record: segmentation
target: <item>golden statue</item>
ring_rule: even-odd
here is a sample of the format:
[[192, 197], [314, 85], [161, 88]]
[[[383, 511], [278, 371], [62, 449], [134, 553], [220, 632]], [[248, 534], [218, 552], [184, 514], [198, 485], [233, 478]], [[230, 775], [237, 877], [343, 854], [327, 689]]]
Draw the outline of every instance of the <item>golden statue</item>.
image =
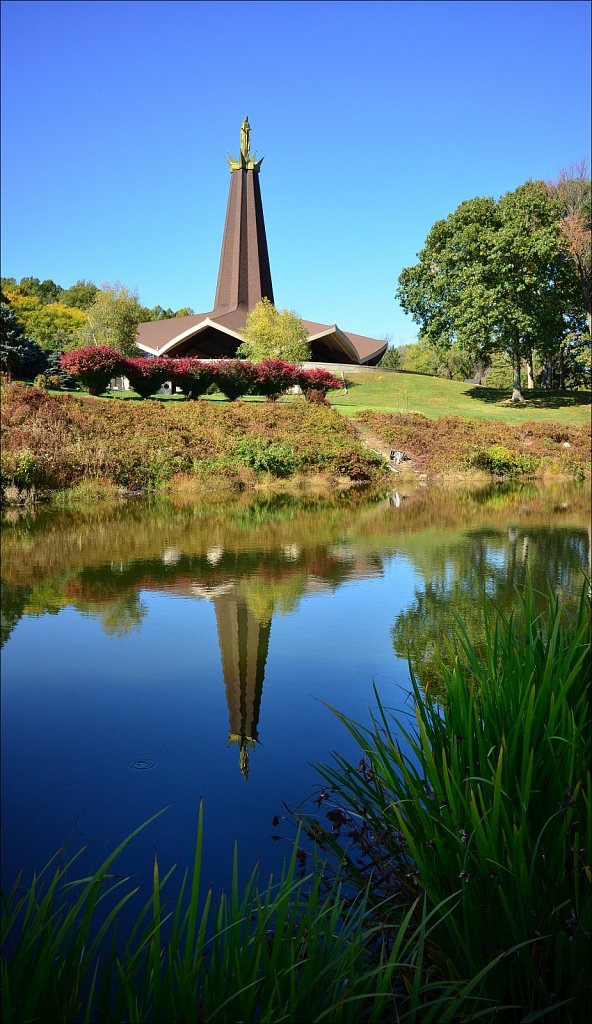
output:
[[249, 154], [250, 144], [250, 134], [251, 128], [247, 117], [246, 115], [241, 125], [240, 138], [240, 148], [241, 154], [247, 162], [249, 160], [250, 152]]

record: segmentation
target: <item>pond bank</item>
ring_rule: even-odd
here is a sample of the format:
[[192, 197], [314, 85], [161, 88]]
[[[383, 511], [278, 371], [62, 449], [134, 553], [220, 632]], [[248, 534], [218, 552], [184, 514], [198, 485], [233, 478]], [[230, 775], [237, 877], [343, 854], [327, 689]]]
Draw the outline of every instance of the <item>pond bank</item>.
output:
[[[7, 504], [21, 505], [46, 500], [57, 492], [69, 494], [71, 499], [112, 499], [159, 491], [184, 495], [188, 499], [214, 493], [222, 500], [244, 491], [324, 494], [357, 486], [384, 492], [403, 483], [408, 486], [444, 479], [477, 484], [493, 477], [529, 477], [586, 480], [590, 474], [590, 439], [587, 427], [528, 422], [516, 427], [497, 420], [473, 421], [449, 416], [435, 421], [418, 414], [389, 414], [364, 411], [350, 421], [324, 405], [200, 401], [180, 403], [124, 402], [69, 394], [51, 395], [44, 390], [16, 383], [2, 389], [2, 501]], [[393, 449], [401, 453], [396, 465], [388, 459]]]

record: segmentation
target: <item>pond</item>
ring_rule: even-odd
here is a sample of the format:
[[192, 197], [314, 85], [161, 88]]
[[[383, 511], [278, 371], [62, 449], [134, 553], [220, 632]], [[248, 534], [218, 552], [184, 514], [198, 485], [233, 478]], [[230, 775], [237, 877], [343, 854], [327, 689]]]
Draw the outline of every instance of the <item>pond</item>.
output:
[[372, 501], [359, 494], [314, 501], [286, 497], [239, 502], [225, 509], [186, 506], [162, 499], [80, 510], [6, 514], [3, 530], [2, 591], [3, 686], [2, 691], [3, 876], [7, 885], [22, 867], [27, 877], [67, 842], [72, 852], [87, 844], [89, 862], [95, 865], [134, 827], [164, 807], [168, 808], [123, 854], [119, 867], [150, 884], [154, 849], [163, 868], [191, 863], [199, 800], [203, 800], [205, 820], [204, 876], [219, 888], [229, 883], [235, 839], [244, 876], [259, 859], [265, 878], [289, 854], [291, 832], [284, 815], [320, 787], [314, 767], [336, 750], [357, 762], [359, 755], [329, 705], [364, 723], [377, 698], [403, 716], [410, 712], [408, 656], [423, 678], [437, 682], [433, 659], [447, 651], [456, 614], [477, 643], [482, 637], [481, 610], [483, 593], [506, 613], [516, 604], [517, 590], [529, 572], [537, 589], [550, 587], [574, 605], [590, 572], [589, 498], [584, 491], [572, 488], [507, 490], [500, 486], [476, 493], [421, 490]]

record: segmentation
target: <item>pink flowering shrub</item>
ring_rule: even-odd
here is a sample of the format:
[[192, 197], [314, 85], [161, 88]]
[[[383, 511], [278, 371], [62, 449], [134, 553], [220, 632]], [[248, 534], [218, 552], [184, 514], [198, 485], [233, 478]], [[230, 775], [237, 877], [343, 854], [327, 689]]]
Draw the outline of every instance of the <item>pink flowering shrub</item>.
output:
[[83, 348], [64, 353], [60, 361], [61, 369], [79, 380], [82, 387], [92, 395], [99, 395], [104, 391], [112, 378], [125, 373], [125, 366], [126, 360], [122, 353], [107, 346], [96, 345]]
[[328, 371], [322, 368], [300, 369], [298, 382], [300, 385], [307, 401], [322, 404], [326, 402], [326, 395], [328, 390], [340, 389], [344, 386], [343, 381], [338, 378]]
[[255, 393], [264, 395], [272, 401], [277, 400], [282, 393], [299, 383], [300, 368], [296, 365], [281, 359], [270, 359], [264, 360], [257, 365], [257, 377], [254, 389]]

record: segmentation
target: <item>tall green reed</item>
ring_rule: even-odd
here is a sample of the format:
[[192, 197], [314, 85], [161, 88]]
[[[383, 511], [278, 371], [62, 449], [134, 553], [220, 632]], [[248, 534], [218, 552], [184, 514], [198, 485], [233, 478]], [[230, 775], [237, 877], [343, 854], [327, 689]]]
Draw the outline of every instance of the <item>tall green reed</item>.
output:
[[485, 607], [486, 648], [477, 652], [459, 621], [454, 639], [455, 656], [451, 667], [439, 666], [446, 696], [443, 706], [432, 700], [412, 673], [413, 705], [412, 724], [395, 721], [380, 703], [368, 729], [335, 712], [358, 743], [363, 755], [357, 768], [340, 756], [319, 770], [338, 806], [332, 811], [333, 829], [324, 829], [314, 817], [303, 818], [306, 829], [339, 859], [339, 874], [356, 888], [369, 885], [371, 894], [406, 893], [409, 901], [423, 893], [428, 911], [454, 896], [448, 913], [431, 933], [429, 956], [442, 978], [474, 979], [495, 957], [498, 962], [483, 974], [477, 993], [505, 1011], [508, 1020], [536, 1020], [540, 1014], [557, 1021], [589, 1020], [590, 996], [591, 861], [590, 598], [583, 592], [577, 616], [568, 622], [558, 599], [549, 594], [544, 612], [537, 612], [534, 590], [528, 585], [516, 614], [506, 618]]
[[[297, 842], [279, 880], [260, 887], [256, 869], [241, 891], [236, 852], [230, 891], [214, 900], [211, 890], [201, 894], [203, 818], [200, 807], [193, 867], [170, 897], [172, 870], [163, 877], [155, 857], [152, 891], [142, 898], [137, 886], [128, 888], [129, 879], [116, 877], [112, 870], [118, 855], [148, 822], [125, 839], [92, 876], [69, 882], [78, 854], [64, 864], [52, 861], [28, 888], [22, 888], [19, 879], [3, 903], [2, 948], [2, 1014], [5, 1024], [28, 1021], [53, 1022], [261, 1022], [367, 1022], [473, 1020], [474, 985], [441, 987], [434, 1001], [423, 959], [427, 939], [446, 907], [428, 913], [413, 905], [402, 913], [393, 908], [391, 924], [386, 928], [369, 905], [368, 891], [360, 891], [354, 900], [343, 897], [339, 878], [327, 888], [320, 861], [308, 876], [300, 877]], [[117, 936], [117, 920], [123, 906], [141, 899], [130, 934]]]

